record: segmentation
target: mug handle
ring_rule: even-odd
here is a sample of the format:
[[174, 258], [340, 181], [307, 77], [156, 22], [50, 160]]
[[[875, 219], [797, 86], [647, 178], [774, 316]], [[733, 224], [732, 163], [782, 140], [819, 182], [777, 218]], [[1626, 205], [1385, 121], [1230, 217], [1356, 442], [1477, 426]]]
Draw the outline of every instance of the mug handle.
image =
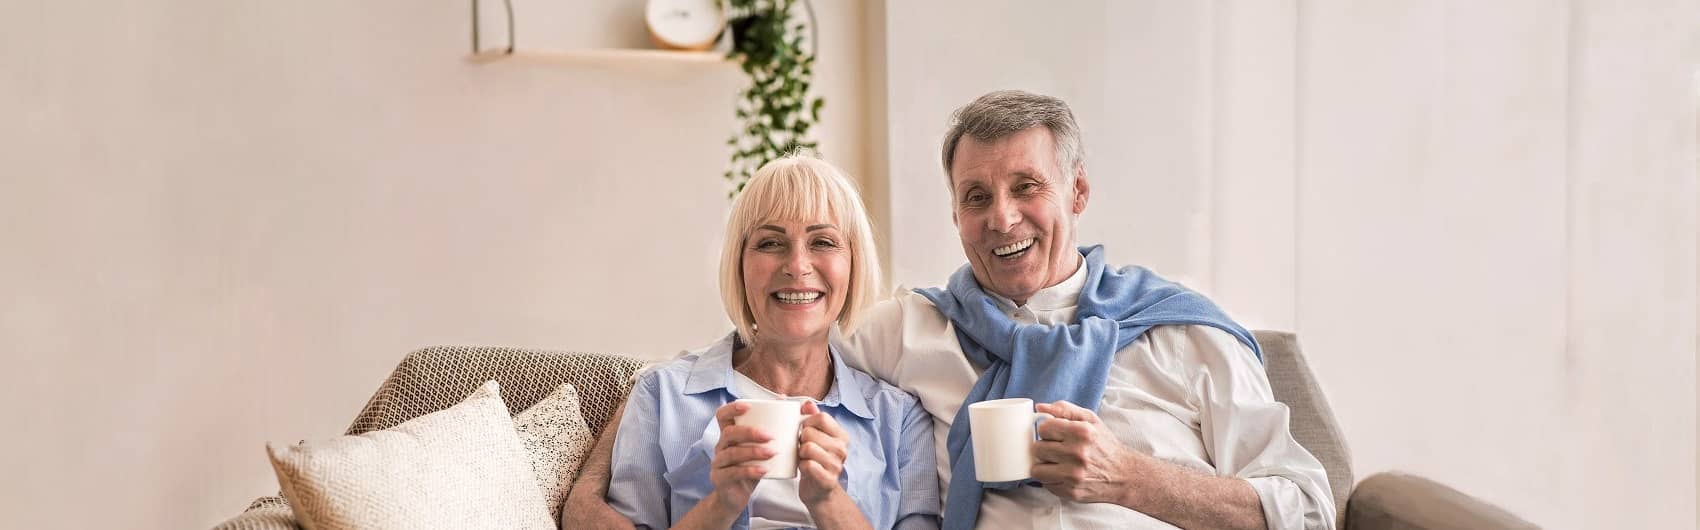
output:
[[1031, 423], [1033, 424], [1035, 441], [1042, 440], [1038, 433], [1038, 425], [1044, 421], [1056, 419], [1053, 415], [1047, 413], [1035, 412], [1032, 415]]

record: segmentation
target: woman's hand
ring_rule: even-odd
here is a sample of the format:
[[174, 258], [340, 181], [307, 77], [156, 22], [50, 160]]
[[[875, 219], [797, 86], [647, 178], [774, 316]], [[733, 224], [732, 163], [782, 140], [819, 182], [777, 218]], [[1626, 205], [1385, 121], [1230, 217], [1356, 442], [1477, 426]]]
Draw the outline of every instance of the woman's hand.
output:
[[718, 408], [715, 415], [721, 432], [711, 463], [710, 480], [714, 487], [709, 497], [722, 509], [738, 515], [748, 505], [753, 491], [767, 471], [760, 461], [774, 456], [774, 451], [761, 445], [773, 437], [750, 426], [733, 425], [734, 418], [748, 411], [749, 405], [735, 401]]
[[822, 413], [813, 401], [803, 403], [804, 418], [802, 422], [798, 453], [799, 481], [799, 497], [806, 506], [814, 506], [844, 493], [838, 479], [842, 474], [847, 457], [850, 440], [846, 431], [828, 414]]

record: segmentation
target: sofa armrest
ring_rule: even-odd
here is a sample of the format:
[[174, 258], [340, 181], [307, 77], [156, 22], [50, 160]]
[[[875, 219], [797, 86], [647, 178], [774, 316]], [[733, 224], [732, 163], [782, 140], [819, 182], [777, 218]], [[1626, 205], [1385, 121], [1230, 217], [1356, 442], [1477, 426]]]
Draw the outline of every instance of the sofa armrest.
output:
[[1436, 482], [1410, 474], [1391, 472], [1376, 474], [1364, 480], [1355, 487], [1348, 500], [1345, 519], [1345, 530], [1514, 529], [1535, 529], [1539, 527], [1501, 508]]

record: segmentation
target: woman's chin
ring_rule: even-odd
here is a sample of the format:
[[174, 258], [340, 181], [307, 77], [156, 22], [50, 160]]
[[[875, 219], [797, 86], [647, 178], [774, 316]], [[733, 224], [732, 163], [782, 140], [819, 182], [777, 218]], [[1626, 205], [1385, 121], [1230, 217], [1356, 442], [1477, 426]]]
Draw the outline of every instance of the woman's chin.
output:
[[830, 320], [824, 323], [818, 322], [789, 322], [784, 321], [768, 325], [758, 324], [760, 331], [760, 340], [778, 343], [791, 343], [811, 341], [823, 341], [827, 339], [831, 324]]

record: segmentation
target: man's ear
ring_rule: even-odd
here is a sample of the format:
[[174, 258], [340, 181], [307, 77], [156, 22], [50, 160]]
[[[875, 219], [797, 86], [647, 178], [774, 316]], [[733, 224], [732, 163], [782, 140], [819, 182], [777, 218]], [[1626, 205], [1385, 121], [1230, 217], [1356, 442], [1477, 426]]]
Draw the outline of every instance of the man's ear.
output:
[[1072, 210], [1075, 215], [1082, 214], [1088, 202], [1090, 189], [1085, 168], [1083, 164], [1077, 164], [1075, 168], [1075, 173], [1073, 181], [1074, 193], [1074, 198], [1072, 206]]

